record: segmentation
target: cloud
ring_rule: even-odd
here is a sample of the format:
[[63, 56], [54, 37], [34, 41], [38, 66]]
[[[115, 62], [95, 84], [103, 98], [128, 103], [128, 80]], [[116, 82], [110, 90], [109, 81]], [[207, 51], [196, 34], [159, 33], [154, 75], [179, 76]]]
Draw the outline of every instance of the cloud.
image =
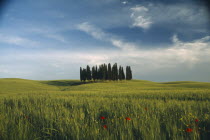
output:
[[132, 10], [131, 16], [130, 16], [133, 21], [133, 22], [132, 26], [135, 27], [140, 27], [144, 29], [147, 29], [151, 26], [152, 22], [150, 18], [151, 17], [147, 17], [145, 16], [146, 14], [149, 10], [149, 9], [143, 6], [137, 6], [132, 8], [131, 7], [131, 12]]
[[[208, 62], [208, 58], [210, 55], [210, 41], [209, 36], [207, 36], [203, 38], [189, 42], [183, 42], [178, 39], [177, 35], [174, 35], [172, 38], [173, 43], [170, 47], [166, 48], [159, 48], [151, 50], [145, 50], [139, 49], [132, 52], [129, 52], [127, 56], [135, 58], [136, 60], [143, 60], [147, 63], [152, 64], [154, 68], [175, 68], [179, 65], [183, 64], [189, 67], [194, 67], [196, 64], [204, 62]], [[142, 63], [142, 61], [138, 62]]]
[[[192, 29], [199, 30], [203, 29], [208, 23], [208, 14], [206, 10], [199, 5], [191, 4], [190, 3], [186, 4], [172, 4], [174, 5], [157, 3], [156, 4], [148, 3], [145, 4], [139, 5], [130, 8], [131, 14], [130, 16], [133, 22], [132, 23], [132, 27], [139, 27], [145, 29], [147, 29], [156, 24], [165, 25], [176, 25], [175, 28], [180, 28], [184, 27], [185, 28], [187, 27]], [[187, 25], [188, 26], [183, 26], [183, 25]]]
[[83, 22], [85, 23], [78, 24], [77, 27], [78, 29], [87, 33], [94, 37], [94, 38], [102, 40], [107, 40], [107, 34], [105, 33], [100, 29], [92, 25], [87, 22]]
[[72, 30], [70, 28], [66, 27], [57, 27], [59, 28], [55, 27], [57, 28], [43, 26], [41, 27], [31, 27], [25, 31], [30, 33], [28, 34], [34, 33], [32, 34], [37, 34], [42, 37], [49, 38], [47, 39], [52, 39], [56, 41], [59, 41], [59, 43], [63, 43], [68, 44], [69, 42], [67, 38], [66, 40], [66, 37], [60, 33], [60, 32], [68, 30]]
[[129, 2], [126, 1], [121, 2], [121, 3], [125, 5]]
[[[32, 71], [27, 69], [27, 67], [23, 67], [21, 68], [20, 64], [16, 65], [11, 65], [7, 64], [3, 65], [1, 63], [0, 68], [0, 77], [3, 78], [18, 78], [27, 77], [27, 76], [29, 77], [33, 74], [31, 73]], [[8, 57], [7, 60], [9, 59]]]
[[157, 22], [173, 23], [173, 22], [177, 23], [181, 23], [185, 24], [194, 25], [206, 24], [208, 21], [207, 14], [205, 10], [201, 7], [197, 5], [188, 4], [183, 4], [167, 5], [160, 4], [156, 5], [152, 5], [148, 6], [151, 11], [152, 19], [156, 21]]
[[[96, 50], [74, 51], [74, 52], [66, 50], [46, 51], [46, 50], [38, 53], [30, 52], [20, 52], [13, 55], [12, 53], [8, 54], [1, 54], [0, 63], [3, 65], [7, 65], [11, 64], [15, 59], [15, 66], [8, 66], [6, 70], [4, 67], [4, 73], [13, 76], [16, 74], [11, 74], [15, 68], [17, 72], [20, 71], [22, 72], [17, 75], [24, 78], [35, 79], [63, 79], [70, 78], [77, 79], [79, 75], [78, 70], [80, 66], [84, 67], [88, 64], [91, 66], [98, 64], [111, 62], [112, 64], [116, 62], [120, 65], [125, 66], [130, 64], [134, 72], [134, 78], [140, 78], [141, 76], [152, 75], [150, 74], [156, 75], [160, 74], [164, 71], [170, 75], [176, 75], [176, 72], [182, 70], [183, 73], [187, 73], [193, 70], [198, 69], [198, 66], [206, 64], [205, 65], [206, 68], [210, 64], [209, 60], [210, 54], [210, 36], [208, 36], [195, 40], [188, 42], [184, 42], [180, 40], [176, 34], [171, 38], [173, 42], [170, 47], [164, 48], [159, 48], [150, 50], [146, 49], [142, 49], [139, 47], [132, 50], [119, 49], [110, 51], [105, 49], [103, 50]], [[198, 75], [202, 76], [202, 73], [192, 73], [189, 78], [198, 76]], [[128, 42], [127, 47], [130, 46]], [[205, 69], [204, 72], [209, 70]]]
[[2, 34], [0, 34], [0, 41], [1, 43], [5, 43], [13, 45], [15, 45], [28, 48], [39, 47], [40, 45], [40, 43], [36, 41], [31, 40], [23, 37], [17, 36], [6, 36]]
[[45, 34], [45, 37], [55, 40], [56, 40], [63, 43], [69, 43], [65, 38], [64, 36], [57, 34]]
[[180, 44], [181, 43], [177, 36], [177, 34], [174, 34], [171, 39], [174, 44]]
[[6, 69], [2, 69], [1, 67], [0, 72], [1, 73], [9, 74], [8, 73], [10, 72]]
[[[117, 58], [125, 58], [127, 57], [134, 62], [136, 62], [136, 60], [143, 60], [150, 63], [154, 64], [154, 66], [159, 67], [176, 67], [176, 64], [182, 64], [184, 63], [190, 67], [194, 66], [193, 65], [202, 61], [206, 61], [210, 55], [210, 36], [208, 36], [189, 42], [182, 42], [175, 33], [171, 38], [173, 44], [166, 48], [157, 48], [152, 50], [142, 49], [141, 45], [134, 44], [129, 42], [122, 41], [120, 38], [104, 32], [100, 29], [88, 23], [83, 23], [78, 25], [78, 29], [85, 32], [89, 34], [95, 38], [104, 41], [108, 41], [114, 46], [120, 49], [118, 53], [120, 54], [115, 54], [112, 56], [107, 56], [107, 58], [117, 56]], [[142, 9], [137, 9], [140, 10]], [[145, 48], [147, 47], [142, 47]], [[118, 55], [121, 54], [120, 56]], [[143, 61], [138, 61], [141, 62]]]
[[96, 27], [96, 26], [89, 24], [91, 23], [85, 22], [77, 25], [78, 30], [80, 30], [84, 32], [85, 32], [90, 35], [96, 39], [97, 39], [111, 43], [112, 45], [120, 49], [125, 50], [131, 50], [135, 48], [136, 46], [135, 44], [127, 42], [125, 42], [121, 39], [118, 37], [108, 33], [106, 33], [102, 30], [101, 29]]

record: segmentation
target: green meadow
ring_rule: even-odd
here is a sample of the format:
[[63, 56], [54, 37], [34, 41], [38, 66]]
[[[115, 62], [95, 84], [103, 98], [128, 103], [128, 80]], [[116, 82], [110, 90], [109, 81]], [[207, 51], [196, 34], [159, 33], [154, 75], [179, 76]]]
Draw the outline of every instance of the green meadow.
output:
[[140, 80], [122, 81], [105, 81], [82, 83], [77, 80], [65, 80], [39, 81], [19, 79], [0, 79], [0, 140], [91, 140], [180, 140], [208, 140], [210, 137], [210, 83], [185, 81], [179, 82], [170, 82], [160, 83]]

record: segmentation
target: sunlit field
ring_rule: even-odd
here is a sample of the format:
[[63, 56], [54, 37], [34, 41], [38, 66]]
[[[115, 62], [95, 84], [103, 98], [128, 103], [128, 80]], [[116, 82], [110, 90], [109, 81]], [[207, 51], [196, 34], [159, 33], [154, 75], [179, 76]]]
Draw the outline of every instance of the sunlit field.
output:
[[210, 83], [194, 82], [176, 82], [158, 83], [149, 81], [137, 80], [112, 82], [114, 81], [108, 81], [92, 82], [84, 84], [77, 80], [38, 81], [18, 79], [0, 79], [0, 140], [44, 140], [42, 139], [63, 140], [134, 140], [140, 139], [147, 140], [165, 140], [172, 139], [177, 140], [210, 139]]

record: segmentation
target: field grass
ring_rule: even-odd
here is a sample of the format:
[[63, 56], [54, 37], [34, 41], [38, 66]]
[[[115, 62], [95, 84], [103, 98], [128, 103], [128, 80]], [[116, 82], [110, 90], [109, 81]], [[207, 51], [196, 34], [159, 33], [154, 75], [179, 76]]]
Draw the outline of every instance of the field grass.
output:
[[57, 140], [130, 140], [134, 139], [137, 140], [141, 139], [146, 140], [166, 140], [170, 139], [177, 140], [210, 139], [210, 83], [184, 81], [186, 82], [170, 82], [158, 83], [149, 81], [137, 80], [113, 82], [80, 83], [78, 80], [65, 80], [43, 81], [38, 81], [19, 79], [0, 79], [0, 140], [44, 140], [46, 139]]

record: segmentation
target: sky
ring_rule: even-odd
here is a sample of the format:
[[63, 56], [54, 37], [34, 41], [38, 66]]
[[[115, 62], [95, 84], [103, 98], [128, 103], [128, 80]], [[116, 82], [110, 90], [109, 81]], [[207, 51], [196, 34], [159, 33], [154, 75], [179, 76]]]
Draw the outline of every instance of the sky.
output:
[[92, 66], [106, 63], [117, 64], [125, 67], [129, 64], [133, 72], [133, 79], [149, 80], [158, 82], [175, 81], [197, 81], [210, 82], [210, 22], [209, 7], [207, 7], [205, 2], [192, 0], [88, 0], [0, 0], [0, 78], [19, 78], [37, 80], [72, 79], [79, 79], [79, 68], [88, 65]]

